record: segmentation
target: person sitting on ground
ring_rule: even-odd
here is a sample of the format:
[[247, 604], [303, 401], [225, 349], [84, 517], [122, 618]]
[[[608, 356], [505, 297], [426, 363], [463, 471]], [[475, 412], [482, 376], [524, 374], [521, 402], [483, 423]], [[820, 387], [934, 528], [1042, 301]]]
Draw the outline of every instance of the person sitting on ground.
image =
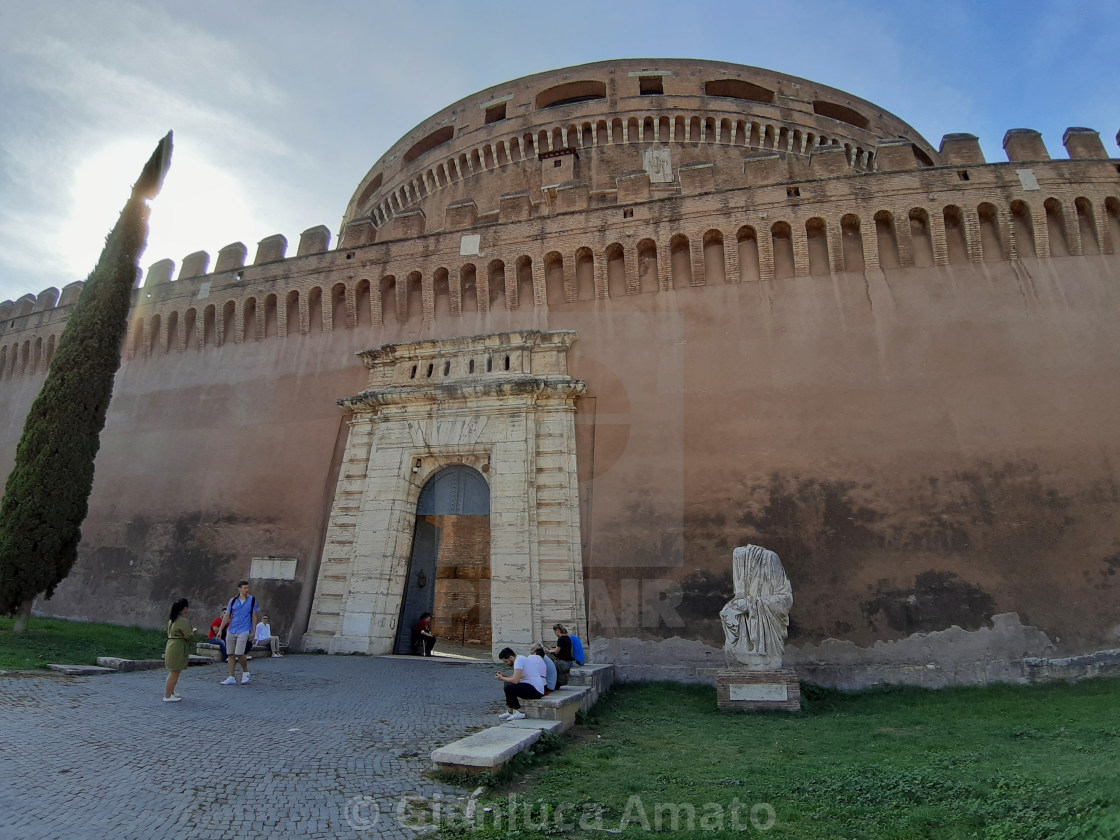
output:
[[420, 617], [413, 632], [413, 651], [414, 655], [432, 656], [432, 651], [437, 640], [431, 630], [432, 616], [430, 612], [424, 612]]
[[512, 675], [506, 675], [499, 671], [495, 672], [496, 678], [504, 682], [504, 690], [507, 709], [506, 713], [499, 715], [500, 719], [510, 721], [524, 719], [525, 715], [520, 709], [520, 699], [539, 699], [543, 697], [546, 684], [546, 667], [540, 656], [519, 656], [508, 646], [499, 653], [499, 658], [509, 667], [513, 668]]
[[535, 656], [539, 656], [544, 662], [546, 669], [546, 689], [544, 693], [546, 695], [555, 690], [557, 686], [557, 671], [556, 666], [551, 656], [546, 655], [545, 649], [543, 645], [539, 643], [535, 643], [530, 652]]
[[218, 645], [220, 649], [221, 661], [226, 663], [227, 657], [227, 653], [225, 641], [219, 634], [222, 624], [223, 614], [219, 614], [211, 623], [207, 641], [210, 644], [214, 644]]
[[263, 615], [257, 624], [255, 629], [254, 640], [254, 645], [269, 646], [271, 649], [271, 657], [278, 658], [282, 656], [279, 649], [280, 643], [280, 638], [272, 634], [270, 629], [269, 618], [267, 615]]
[[549, 652], [562, 661], [574, 662], [574, 658], [572, 640], [563, 624], [557, 624], [552, 626], [557, 638], [557, 644]]

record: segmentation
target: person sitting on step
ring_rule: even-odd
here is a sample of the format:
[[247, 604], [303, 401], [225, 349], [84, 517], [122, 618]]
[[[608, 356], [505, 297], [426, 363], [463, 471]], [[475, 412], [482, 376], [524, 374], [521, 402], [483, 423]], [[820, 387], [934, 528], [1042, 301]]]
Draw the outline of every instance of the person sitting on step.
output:
[[531, 652], [533, 656], [538, 656], [544, 661], [546, 668], [546, 687], [544, 693], [546, 696], [557, 688], [557, 669], [555, 663], [551, 657], [546, 654], [544, 646], [540, 643], [534, 643]]
[[542, 658], [538, 656], [519, 656], [508, 646], [499, 653], [499, 658], [509, 667], [513, 667], [513, 673], [507, 676], [500, 671], [495, 672], [496, 678], [503, 681], [507, 712], [498, 716], [501, 720], [511, 721], [523, 719], [527, 716], [520, 710], [520, 699], [539, 699], [544, 696], [546, 684], [546, 667]]
[[272, 634], [269, 622], [269, 617], [264, 614], [256, 625], [253, 643], [256, 646], [268, 646], [271, 650], [272, 657], [278, 658], [282, 656], [280, 652], [280, 638]]

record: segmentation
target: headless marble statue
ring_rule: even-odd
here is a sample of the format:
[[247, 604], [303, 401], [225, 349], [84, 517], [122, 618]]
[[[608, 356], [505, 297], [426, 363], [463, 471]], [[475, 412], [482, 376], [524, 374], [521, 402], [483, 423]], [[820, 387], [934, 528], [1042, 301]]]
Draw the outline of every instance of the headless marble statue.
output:
[[737, 662], [751, 669], [773, 670], [781, 667], [793, 597], [791, 585], [778, 556], [775, 552], [753, 545], [734, 548], [733, 562], [734, 598], [719, 611], [725, 634], [724, 652], [729, 666]]

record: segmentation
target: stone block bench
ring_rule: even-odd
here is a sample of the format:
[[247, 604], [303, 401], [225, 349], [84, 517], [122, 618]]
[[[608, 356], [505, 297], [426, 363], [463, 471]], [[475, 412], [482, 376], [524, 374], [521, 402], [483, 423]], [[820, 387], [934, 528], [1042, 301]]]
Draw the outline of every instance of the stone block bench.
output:
[[478, 732], [433, 751], [432, 760], [440, 769], [451, 772], [470, 773], [495, 772], [516, 755], [528, 749], [540, 739], [542, 731], [558, 731], [561, 724], [557, 721], [535, 720], [527, 719], [507, 722]]
[[[204, 641], [196, 644], [196, 651], [197, 655], [206, 657], [213, 661], [221, 662], [220, 645]], [[269, 645], [265, 644], [259, 645], [255, 644], [247, 650], [246, 654], [249, 655], [254, 652], [271, 654], [271, 649]], [[280, 648], [281, 652], [287, 652], [288, 648], [286, 644], [281, 643]]]
[[454, 772], [478, 773], [487, 771], [494, 772], [516, 755], [530, 748], [540, 737], [541, 731], [564, 732], [573, 727], [578, 711], [588, 712], [613, 683], [614, 665], [577, 665], [570, 670], [569, 684], [538, 700], [521, 700], [521, 709], [526, 715], [525, 719], [510, 721], [474, 734], [434, 751], [431, 759], [441, 769]]
[[582, 711], [587, 712], [613, 685], [615, 673], [614, 665], [608, 664], [589, 664], [582, 666], [575, 666], [571, 669], [569, 677], [569, 686], [591, 687], [593, 693], [591, 703]]

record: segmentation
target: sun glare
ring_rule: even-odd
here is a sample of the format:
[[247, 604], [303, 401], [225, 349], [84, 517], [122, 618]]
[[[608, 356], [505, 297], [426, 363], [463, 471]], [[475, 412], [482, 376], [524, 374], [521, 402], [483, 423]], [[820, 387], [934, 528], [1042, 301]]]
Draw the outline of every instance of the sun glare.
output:
[[[244, 190], [230, 174], [196, 155], [187, 147], [177, 145], [163, 191], [153, 202], [148, 247], [139, 263], [144, 269], [160, 259], [171, 258], [179, 265], [185, 255], [202, 249], [210, 252], [212, 265], [219, 248], [233, 241], [242, 240], [253, 232], [252, 215]], [[104, 243], [104, 238], [114, 224], [135, 179], [155, 145], [128, 140], [105, 146], [91, 154], [78, 166], [73, 179], [67, 261], [75, 279], [83, 279], [93, 267]]]

